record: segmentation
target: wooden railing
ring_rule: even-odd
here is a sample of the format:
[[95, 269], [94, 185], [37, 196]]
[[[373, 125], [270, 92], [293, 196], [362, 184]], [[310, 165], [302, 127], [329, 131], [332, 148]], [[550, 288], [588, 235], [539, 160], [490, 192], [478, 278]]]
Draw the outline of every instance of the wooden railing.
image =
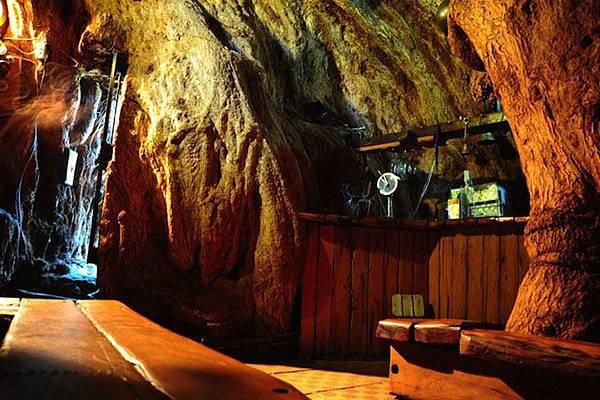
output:
[[354, 358], [358, 359], [377, 358], [385, 354], [383, 344], [374, 337], [378, 321], [392, 316], [391, 296], [397, 293], [422, 294], [426, 304], [431, 304], [435, 317], [469, 319], [494, 323], [505, 323], [514, 303], [519, 285], [527, 268], [527, 260], [523, 245], [523, 231], [527, 218], [502, 218], [436, 222], [371, 219], [359, 221], [337, 216], [323, 216], [303, 213], [298, 215], [306, 224], [307, 248], [302, 290], [302, 306], [299, 349], [301, 357], [319, 359]]

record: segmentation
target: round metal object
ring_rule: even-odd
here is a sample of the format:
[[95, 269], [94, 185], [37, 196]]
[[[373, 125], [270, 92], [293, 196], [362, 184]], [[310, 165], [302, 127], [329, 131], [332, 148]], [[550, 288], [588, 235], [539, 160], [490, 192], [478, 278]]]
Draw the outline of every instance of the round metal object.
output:
[[400, 179], [398, 176], [392, 173], [388, 172], [381, 175], [377, 182], [377, 187], [380, 193], [385, 196], [389, 196], [393, 194], [397, 190]]

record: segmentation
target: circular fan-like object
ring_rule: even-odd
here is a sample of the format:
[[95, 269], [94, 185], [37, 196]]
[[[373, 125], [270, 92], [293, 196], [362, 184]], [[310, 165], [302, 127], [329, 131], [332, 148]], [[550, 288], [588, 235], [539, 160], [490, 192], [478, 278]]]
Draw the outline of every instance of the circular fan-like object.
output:
[[393, 194], [398, 188], [400, 178], [396, 175], [390, 172], [381, 175], [377, 182], [377, 187], [380, 193], [385, 196], [389, 196]]

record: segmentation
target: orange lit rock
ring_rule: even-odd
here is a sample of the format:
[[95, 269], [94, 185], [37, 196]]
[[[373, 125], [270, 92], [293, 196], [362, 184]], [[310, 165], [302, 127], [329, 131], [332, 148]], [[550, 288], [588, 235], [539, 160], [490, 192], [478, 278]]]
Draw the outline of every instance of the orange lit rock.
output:
[[451, 3], [450, 40], [456, 52], [463, 54], [465, 48], [471, 48], [485, 64], [513, 128], [531, 196], [531, 218], [526, 231], [526, 244], [530, 259], [530, 267], [520, 288], [515, 306], [507, 326], [510, 331], [542, 335], [600, 341], [600, 151], [599, 143], [600, 133], [600, 34], [598, 25], [599, 1], [504, 1], [456, 0]]
[[305, 210], [337, 210], [339, 183], [353, 181], [360, 172], [358, 160], [341, 140], [347, 126], [366, 126], [371, 133], [387, 133], [479, 112], [479, 106], [468, 95], [468, 71], [449, 54], [443, 34], [437, 29], [432, 8], [415, 1], [405, 9], [385, 2], [287, 1], [180, 2], [95, 0], [87, 2], [92, 19], [82, 42], [83, 51], [101, 61], [112, 47], [129, 52], [129, 89], [110, 173], [102, 223], [101, 264], [99, 280], [105, 295], [120, 297], [142, 310], [177, 316], [213, 335], [268, 335], [289, 330], [301, 272], [303, 255], [302, 230], [293, 212]]

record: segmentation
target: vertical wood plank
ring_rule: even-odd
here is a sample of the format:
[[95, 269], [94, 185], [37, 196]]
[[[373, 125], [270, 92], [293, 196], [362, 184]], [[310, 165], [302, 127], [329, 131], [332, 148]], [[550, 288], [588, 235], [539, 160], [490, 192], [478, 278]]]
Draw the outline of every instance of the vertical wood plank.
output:
[[500, 305], [498, 292], [500, 279], [500, 239], [497, 226], [491, 225], [484, 228], [484, 247], [485, 251], [484, 256], [485, 310], [485, 321], [492, 323], [500, 323]]
[[315, 319], [316, 307], [316, 293], [319, 240], [319, 224], [311, 222], [307, 224], [307, 250], [303, 274], [302, 289], [301, 323], [300, 325], [299, 354], [301, 358], [312, 358], [314, 354], [315, 336], [315, 331], [316, 323]]
[[440, 305], [439, 318], [448, 318], [450, 315], [450, 307], [452, 283], [453, 255], [453, 231], [446, 231], [442, 232], [441, 243], [441, 255], [440, 278]]
[[429, 253], [428, 232], [424, 231], [416, 231], [414, 235], [414, 271], [413, 275], [414, 281], [413, 286], [415, 294], [420, 294], [423, 296], [424, 304], [428, 304], [429, 300], [428, 294], [429, 278], [428, 267]]
[[317, 288], [316, 321], [315, 346], [315, 357], [324, 358], [328, 357], [331, 347], [331, 329], [332, 307], [333, 282], [334, 260], [338, 247], [335, 242], [335, 232], [337, 226], [323, 224], [320, 228], [319, 253]]
[[352, 227], [348, 226], [340, 226], [336, 231], [337, 236], [336, 240], [339, 245], [339, 249], [334, 264], [335, 268], [333, 282], [333, 298], [331, 328], [332, 335], [331, 352], [335, 357], [349, 355], [349, 338], [351, 307], [351, 293], [352, 287], [351, 264], [352, 250], [353, 246], [352, 239]]
[[464, 228], [459, 228], [454, 232], [452, 255], [453, 260], [452, 269], [452, 282], [450, 290], [450, 298], [449, 317], [462, 319], [466, 319], [466, 310], [467, 284], [468, 286], [467, 277], [467, 238], [464, 233]]
[[366, 354], [367, 346], [366, 333], [368, 328], [367, 311], [367, 302], [369, 251], [369, 229], [362, 227], [355, 227], [352, 232], [353, 252], [351, 267], [352, 281], [350, 335], [350, 349], [351, 355], [358, 357], [362, 357]]
[[384, 312], [387, 319], [393, 317], [392, 310], [392, 295], [399, 293], [399, 270], [400, 248], [400, 232], [396, 229], [389, 229], [386, 234], [386, 248], [387, 256], [385, 278]]
[[369, 253], [370, 259], [369, 263], [368, 284], [368, 294], [367, 313], [368, 323], [365, 335], [367, 339], [368, 356], [377, 356], [383, 354], [383, 342], [375, 337], [378, 323], [383, 318], [384, 276], [384, 269], [386, 260], [385, 253], [385, 230], [378, 228], [371, 229], [369, 248]]
[[501, 250], [500, 265], [500, 284], [498, 289], [500, 300], [500, 323], [506, 323], [514, 305], [520, 280], [519, 279], [519, 242], [515, 225], [505, 225], [500, 228], [500, 246]]
[[485, 307], [483, 261], [485, 252], [483, 234], [481, 228], [476, 228], [469, 231], [468, 240], [467, 263], [468, 278], [467, 299], [467, 319], [478, 321], [485, 321]]
[[413, 294], [413, 282], [414, 248], [414, 233], [411, 231], [400, 231], [400, 246], [399, 279], [399, 292], [403, 294]]
[[439, 298], [440, 298], [439, 292], [440, 284], [440, 262], [441, 244], [439, 232], [435, 231], [430, 233], [429, 238], [430, 257], [429, 258], [429, 301], [433, 309], [434, 315], [431, 317], [439, 318], [440, 306]]

